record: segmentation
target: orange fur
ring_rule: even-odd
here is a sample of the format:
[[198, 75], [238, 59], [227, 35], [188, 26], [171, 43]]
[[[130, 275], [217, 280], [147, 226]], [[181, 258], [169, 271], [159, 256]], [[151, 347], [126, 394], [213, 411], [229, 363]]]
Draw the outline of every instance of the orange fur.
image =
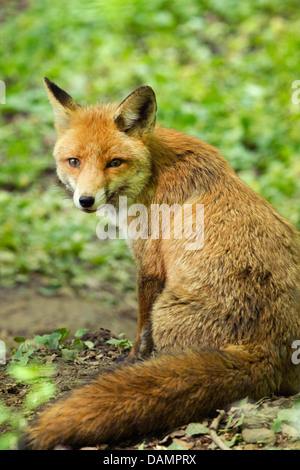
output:
[[[300, 339], [299, 236], [295, 228], [270, 205], [241, 181], [221, 154], [214, 148], [192, 137], [154, 124], [156, 107], [154, 92], [148, 87], [142, 87], [129, 96], [121, 105], [111, 104], [81, 108], [71, 101], [69, 96], [48, 81], [46, 85], [55, 111], [59, 138], [54, 151], [59, 176], [64, 183], [73, 189], [76, 198], [85, 195], [117, 205], [118, 195], [127, 195], [131, 203], [143, 203], [150, 213], [151, 204], [204, 204], [205, 217], [204, 244], [200, 250], [186, 251], [187, 239], [132, 239], [131, 247], [138, 264], [138, 295], [139, 311], [137, 337], [128, 361], [139, 358], [147, 360], [102, 373], [90, 384], [76, 390], [68, 397], [47, 408], [29, 426], [26, 437], [26, 447], [34, 449], [52, 449], [58, 444], [77, 446], [96, 444], [174, 427], [198, 419], [219, 407], [246, 396], [256, 399], [266, 395], [297, 393], [299, 383], [299, 369], [292, 362], [292, 341]], [[80, 159], [80, 168], [71, 168], [67, 160], [73, 157]], [[115, 158], [123, 160], [118, 168], [110, 168], [108, 163]], [[147, 359], [154, 346], [161, 354], [157, 358]], [[173, 230], [177, 222], [174, 215]]]

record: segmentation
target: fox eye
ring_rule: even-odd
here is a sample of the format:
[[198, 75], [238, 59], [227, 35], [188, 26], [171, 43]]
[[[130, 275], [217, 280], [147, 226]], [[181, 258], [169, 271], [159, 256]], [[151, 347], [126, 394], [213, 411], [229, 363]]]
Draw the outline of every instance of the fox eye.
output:
[[79, 159], [75, 158], [71, 158], [69, 159], [68, 160], [69, 164], [71, 167], [78, 168], [80, 166], [81, 162]]
[[114, 159], [112, 160], [108, 163], [107, 167], [118, 167], [122, 164], [122, 160], [118, 159]]

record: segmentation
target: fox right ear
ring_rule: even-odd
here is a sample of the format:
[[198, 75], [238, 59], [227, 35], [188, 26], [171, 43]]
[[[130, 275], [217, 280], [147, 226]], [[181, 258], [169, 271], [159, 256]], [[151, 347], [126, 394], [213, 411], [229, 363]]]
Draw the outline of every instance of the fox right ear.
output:
[[55, 125], [57, 130], [59, 134], [63, 133], [65, 130], [69, 128], [69, 124], [72, 113], [79, 107], [74, 101], [71, 96], [52, 82], [45, 76], [44, 82], [49, 99], [52, 105], [54, 111], [55, 121]]
[[147, 86], [142, 86], [129, 95], [119, 106], [114, 116], [114, 121], [119, 129], [131, 136], [136, 137], [142, 137], [151, 134], [154, 128], [156, 119], [156, 112], [157, 108], [155, 94], [151, 87]]

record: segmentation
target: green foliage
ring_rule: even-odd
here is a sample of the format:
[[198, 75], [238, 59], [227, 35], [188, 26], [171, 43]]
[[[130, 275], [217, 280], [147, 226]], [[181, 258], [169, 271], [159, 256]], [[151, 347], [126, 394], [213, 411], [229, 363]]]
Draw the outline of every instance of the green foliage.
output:
[[75, 333], [75, 339], [70, 342], [65, 341], [69, 335], [70, 331], [65, 328], [60, 328], [55, 330], [51, 334], [35, 335], [33, 340], [28, 340], [22, 337], [17, 337], [13, 339], [18, 343], [21, 343], [19, 347], [12, 356], [12, 362], [16, 362], [21, 365], [25, 365], [28, 363], [29, 359], [33, 357], [36, 350], [41, 347], [47, 352], [55, 351], [59, 353], [64, 359], [72, 361], [76, 358], [79, 351], [85, 348], [89, 348], [90, 349], [94, 347], [93, 343], [90, 341], [85, 341], [80, 338], [89, 330], [83, 329], [77, 330]]
[[[75, 332], [75, 338], [71, 341], [66, 341], [70, 333], [65, 327], [54, 330], [51, 334], [37, 335], [31, 340], [24, 337], [15, 337], [14, 340], [19, 346], [17, 350], [13, 352], [6, 370], [8, 374], [15, 382], [11, 387], [17, 387], [21, 385], [27, 387], [25, 398], [22, 407], [17, 410], [5, 404], [4, 400], [0, 400], [0, 426], [6, 425], [6, 431], [0, 435], [0, 450], [6, 450], [15, 449], [18, 441], [26, 425], [28, 414], [37, 407], [48, 401], [56, 395], [56, 387], [51, 377], [54, 375], [56, 369], [53, 365], [49, 363], [48, 359], [54, 352], [62, 356], [64, 360], [74, 361], [79, 351], [85, 348], [92, 349], [94, 346], [92, 342], [81, 339], [88, 329], [80, 329]], [[46, 362], [44, 365], [41, 359], [36, 359], [43, 357], [40, 350], [44, 350]], [[39, 349], [39, 355], [35, 354]]]
[[161, 449], [164, 450], [176, 450], [174, 451], [179, 450], [179, 451], [182, 450], [189, 450], [188, 446], [184, 446], [183, 444], [176, 442], [172, 442], [172, 444], [171, 444], [166, 448]]
[[112, 338], [109, 340], [106, 341], [108, 342], [106, 343], [111, 344], [117, 347], [127, 349], [131, 349], [133, 345], [133, 343], [126, 338], [124, 333], [122, 333], [118, 335], [120, 339]]
[[2, 284], [13, 285], [38, 279], [48, 293], [66, 284], [76, 289], [88, 285], [92, 277], [96, 281], [107, 280], [126, 290], [134, 288], [130, 272], [133, 261], [123, 240], [103, 242], [96, 238], [96, 218], [79, 212], [65, 196], [65, 192], [56, 187], [51, 151], [55, 140], [52, 113], [41, 79], [46, 75], [68, 91], [81, 104], [97, 101], [121, 100], [136, 87], [146, 83], [153, 87], [157, 95], [160, 123], [195, 135], [219, 148], [237, 171], [242, 179], [267, 199], [285, 216], [300, 227], [300, 195], [299, 126], [300, 106], [292, 103], [292, 82], [300, 78], [297, 59], [300, 45], [300, 24], [297, 0], [254, 0], [250, 2], [191, 0], [181, 1], [147, 0], [91, 0], [83, 4], [78, 0], [62, 4], [57, 0], [31, 1], [21, 6], [18, 2], [5, 2], [1, 12], [0, 42], [6, 46], [1, 49], [0, 62], [1, 78], [6, 84], [6, 105], [0, 104], [1, 149], [0, 198], [0, 275]]
[[270, 427], [275, 432], [281, 432], [283, 424], [286, 423], [292, 426], [299, 440], [300, 434], [300, 400], [295, 400], [294, 405], [290, 408], [283, 409], [279, 411], [276, 418]]
[[12, 359], [12, 361], [14, 361], [18, 362], [23, 365], [27, 364], [30, 358], [34, 353], [35, 349], [28, 341], [26, 338], [17, 337], [13, 339], [18, 343], [21, 343], [17, 351], [13, 354]]
[[203, 434], [208, 434], [209, 432], [209, 428], [201, 423], [191, 423], [187, 426], [186, 431], [187, 435], [190, 436], [198, 435]]
[[0, 435], [0, 450], [11, 450], [17, 448], [17, 443], [26, 425], [28, 413], [55, 396], [56, 388], [51, 378], [55, 372], [55, 368], [51, 365], [47, 365], [35, 363], [29, 365], [13, 364], [8, 367], [8, 372], [11, 377], [20, 384], [26, 385], [28, 389], [24, 402], [21, 408], [17, 410], [13, 409], [0, 400], [0, 425], [6, 425], [9, 431]]

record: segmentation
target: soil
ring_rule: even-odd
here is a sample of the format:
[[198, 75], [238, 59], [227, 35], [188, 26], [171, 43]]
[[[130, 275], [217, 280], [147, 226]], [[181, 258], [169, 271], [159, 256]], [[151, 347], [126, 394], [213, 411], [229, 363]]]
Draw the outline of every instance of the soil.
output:
[[[60, 294], [52, 297], [45, 297], [32, 288], [24, 289], [7, 289], [0, 291], [1, 309], [0, 316], [1, 320], [0, 339], [6, 342], [8, 357], [13, 347], [18, 347], [12, 339], [16, 336], [24, 336], [31, 339], [36, 334], [51, 333], [54, 329], [62, 327], [70, 329], [73, 333], [80, 328], [89, 328], [89, 332], [80, 339], [93, 342], [93, 348], [79, 351], [76, 359], [68, 360], [62, 356], [59, 349], [50, 351], [42, 347], [36, 350], [34, 356], [44, 363], [51, 363], [56, 367], [52, 380], [56, 386], [56, 397], [85, 383], [102, 370], [113, 365], [123, 359], [129, 351], [106, 342], [117, 337], [108, 330], [118, 333], [125, 332], [128, 339], [134, 339], [136, 324], [136, 304], [133, 297], [109, 307], [95, 298], [86, 298]], [[207, 417], [195, 425], [182, 426], [169, 432], [153, 436], [136, 436], [135, 441], [126, 441], [114, 446], [100, 445], [86, 450], [139, 450], [164, 450], [168, 449], [183, 450], [219, 450], [225, 448], [229, 450], [294, 449], [300, 449], [299, 420], [298, 404], [300, 400], [300, 394], [293, 397], [267, 397], [255, 404], [247, 400], [232, 404], [223, 410], [217, 410], [215, 416]], [[15, 381], [7, 370], [7, 365], [0, 365], [0, 397], [11, 410], [20, 410], [29, 391], [29, 384]], [[279, 419], [281, 411], [297, 409], [295, 421], [285, 421], [284, 417]], [[0, 428], [0, 436], [10, 431], [10, 426], [4, 422]], [[31, 420], [39, 410], [25, 411], [25, 418]], [[69, 450], [69, 447], [59, 446], [60, 450]], [[73, 337], [65, 343], [72, 345]]]
[[127, 339], [133, 340], [135, 336], [137, 312], [137, 306], [135, 294], [121, 294], [104, 285], [101, 293], [90, 293], [85, 296], [79, 296], [71, 290], [63, 289], [47, 296], [41, 294], [38, 285], [15, 288], [0, 288], [0, 340], [5, 341], [8, 347], [17, 345], [12, 341], [15, 336], [23, 336], [28, 339], [37, 334], [51, 333], [54, 329], [61, 328], [70, 329], [73, 335], [77, 329], [86, 328], [94, 331], [100, 328], [106, 328], [118, 335], [125, 332]]

